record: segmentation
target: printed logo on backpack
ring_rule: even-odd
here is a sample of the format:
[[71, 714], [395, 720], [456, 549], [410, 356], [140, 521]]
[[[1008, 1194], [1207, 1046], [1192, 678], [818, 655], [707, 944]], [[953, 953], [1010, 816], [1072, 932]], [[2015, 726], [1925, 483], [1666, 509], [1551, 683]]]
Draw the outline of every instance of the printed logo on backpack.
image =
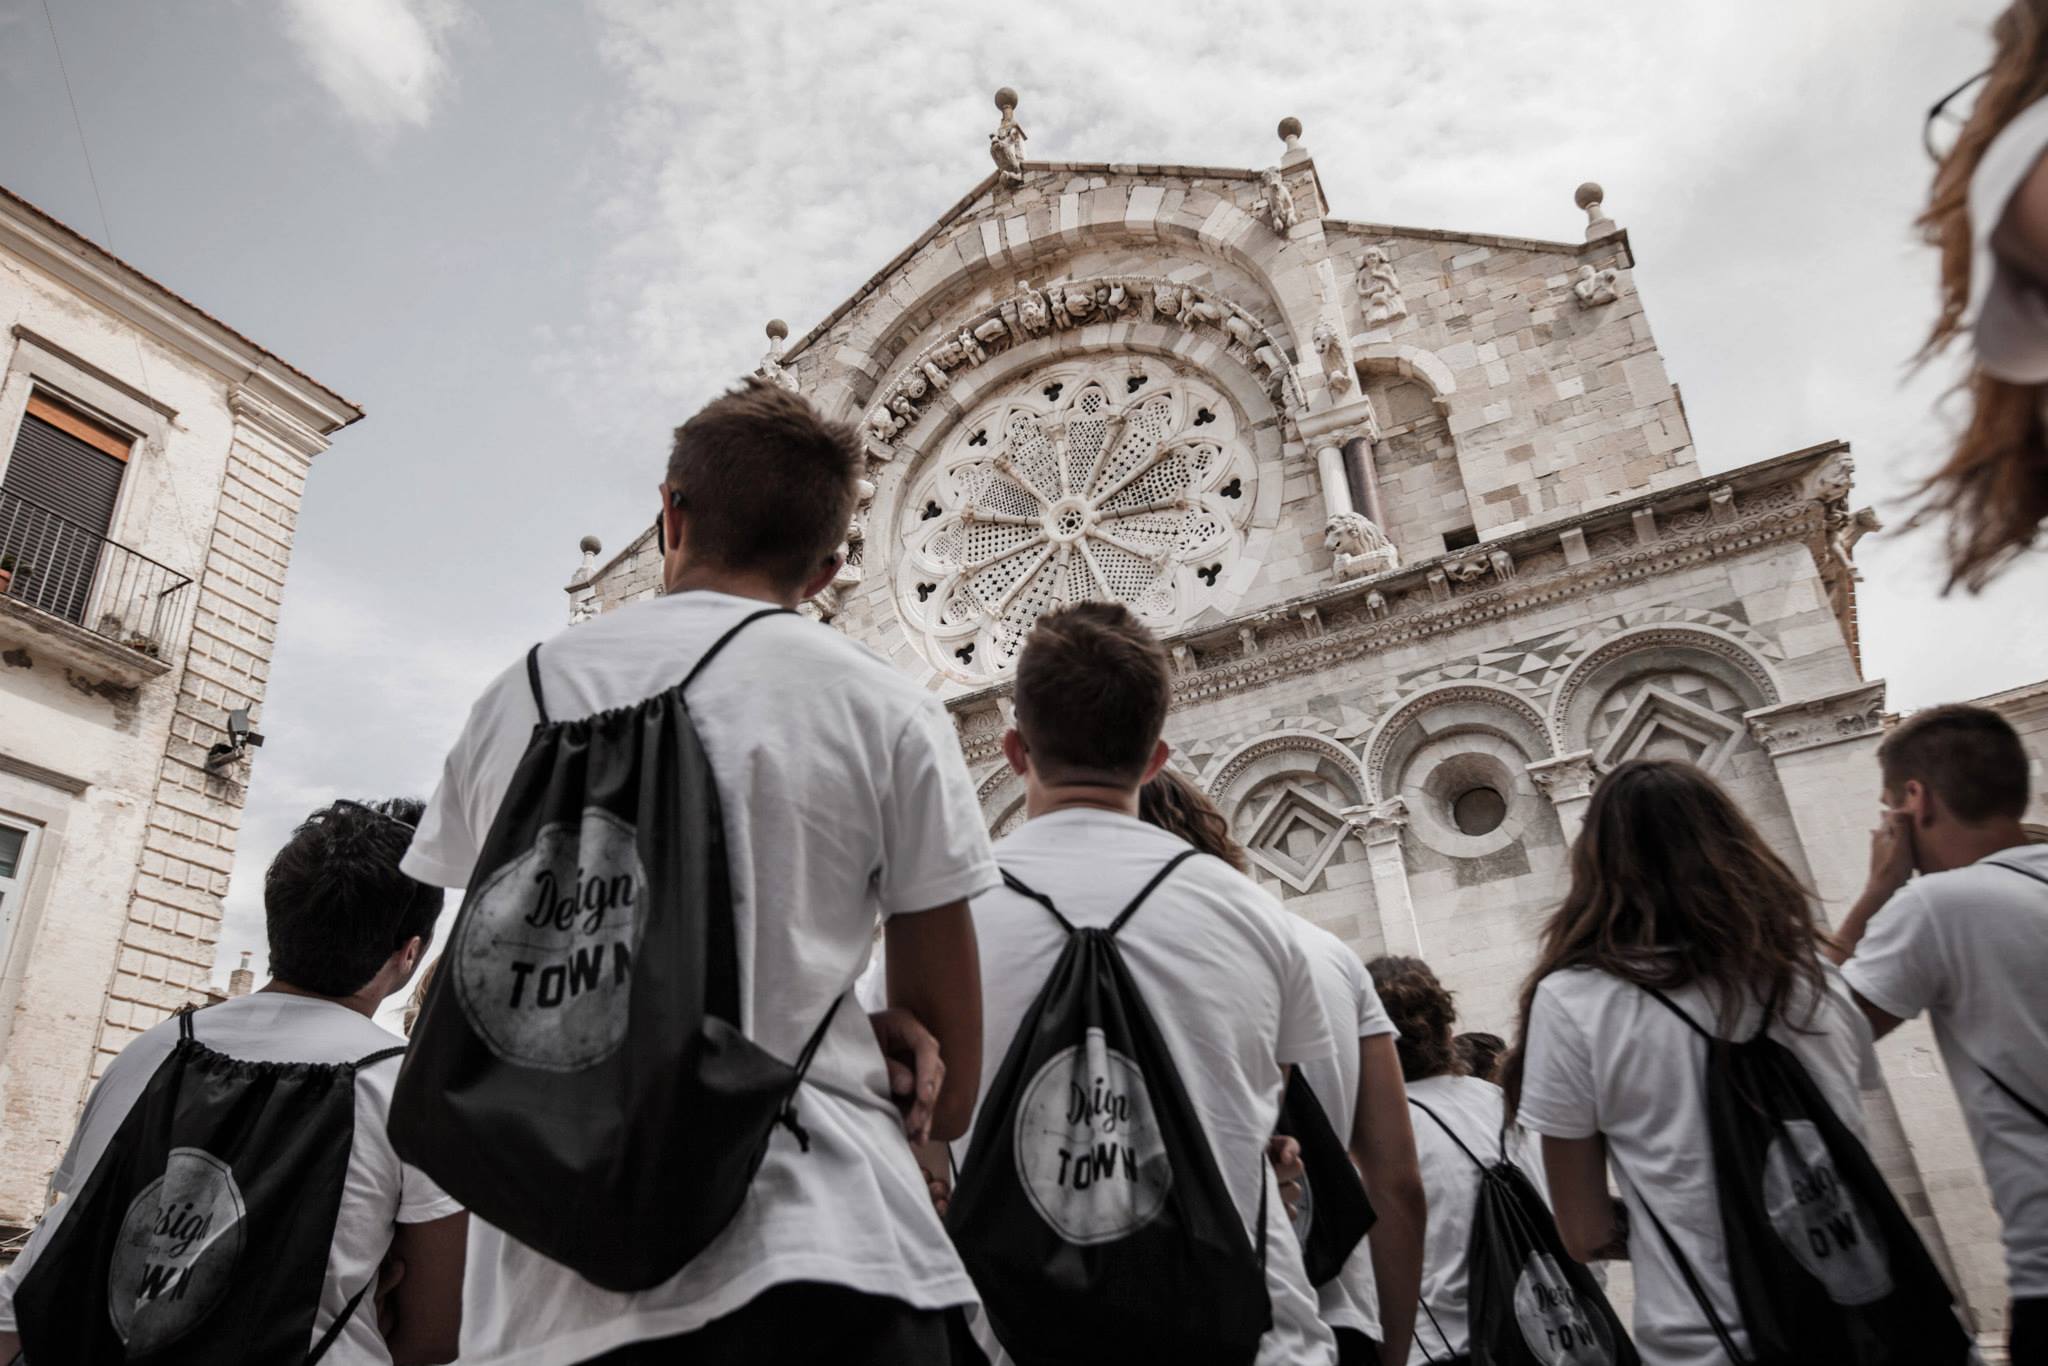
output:
[[1084, 1246], [1124, 1238], [1151, 1222], [1162, 1209], [1174, 1176], [1141, 1071], [1128, 1057], [1108, 1046], [1103, 1029], [1090, 1028], [1083, 1043], [1065, 1049], [1042, 1066], [1018, 1105], [1014, 1140], [1018, 1178], [1041, 1217], [1068, 1242]]
[[228, 1289], [243, 1253], [245, 1203], [230, 1166], [198, 1147], [179, 1147], [171, 1149], [164, 1173], [144, 1187], [131, 1202], [118, 1232], [107, 1279], [108, 1313], [115, 1331], [133, 1356], [147, 1356], [183, 1336], [216, 1307]]
[[1515, 1283], [1512, 1308], [1521, 1339], [1542, 1366], [1611, 1366], [1615, 1359], [1611, 1334], [1605, 1339], [1597, 1332], [1578, 1290], [1574, 1287], [1556, 1258], [1544, 1250], [1531, 1250]]
[[472, 897], [473, 913], [464, 916], [453, 948], [461, 1009], [481, 1039], [502, 1059], [541, 1069], [574, 1071], [610, 1057], [625, 1037], [629, 1016], [633, 960], [641, 945], [640, 899], [646, 882], [633, 827], [603, 808], [587, 807], [578, 825], [552, 824], [541, 828], [529, 850], [501, 866]]
[[1868, 1305], [1893, 1292], [1887, 1251], [1868, 1214], [1840, 1179], [1821, 1133], [1811, 1121], [1795, 1119], [1784, 1122], [1766, 1154], [1763, 1181], [1764, 1202], [1772, 1226], [1782, 1242], [1839, 1306]]

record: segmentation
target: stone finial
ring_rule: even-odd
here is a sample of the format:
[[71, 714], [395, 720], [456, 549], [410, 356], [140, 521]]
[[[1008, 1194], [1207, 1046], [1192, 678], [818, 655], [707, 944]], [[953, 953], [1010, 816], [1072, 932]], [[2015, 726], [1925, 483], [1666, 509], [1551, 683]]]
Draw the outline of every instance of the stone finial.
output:
[[602, 542], [594, 535], [585, 535], [579, 543], [579, 549], [584, 555], [593, 557], [602, 552]]
[[1001, 183], [1013, 185], [1023, 181], [1023, 143], [1027, 136], [1014, 117], [1019, 100], [1016, 90], [1006, 86], [995, 92], [994, 102], [1001, 115], [999, 126], [990, 136], [989, 150]]
[[1308, 155], [1307, 149], [1302, 145], [1303, 126], [1299, 118], [1291, 115], [1281, 119], [1277, 127], [1277, 133], [1285, 147], [1282, 159], [1283, 166], [1305, 159]]
[[229, 998], [236, 998], [248, 995], [253, 989], [253, 971], [251, 967], [252, 951], [242, 950], [239, 966], [230, 972], [227, 994]]
[[765, 334], [770, 341], [772, 350], [779, 354], [783, 349], [783, 344], [789, 336], [788, 324], [780, 318], [772, 318], [766, 323]]
[[1587, 181], [1578, 186], [1574, 195], [1574, 203], [1587, 214], [1586, 240], [1593, 240], [1616, 231], [1616, 225], [1604, 212], [1604, 189], [1596, 182]]
[[573, 591], [588, 583], [594, 577], [596, 556], [602, 551], [602, 544], [595, 535], [585, 535], [579, 543], [581, 563], [573, 575], [568, 586]]

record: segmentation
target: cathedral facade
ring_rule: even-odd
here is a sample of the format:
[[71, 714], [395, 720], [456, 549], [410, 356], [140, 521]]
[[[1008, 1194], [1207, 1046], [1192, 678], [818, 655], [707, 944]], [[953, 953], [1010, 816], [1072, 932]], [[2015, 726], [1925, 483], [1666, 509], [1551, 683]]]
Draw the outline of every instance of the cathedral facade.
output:
[[[808, 608], [946, 698], [993, 831], [1022, 821], [1023, 787], [1000, 757], [1009, 670], [1034, 619], [1057, 603], [1108, 597], [1126, 603], [1168, 642], [1174, 664], [1173, 760], [1227, 812], [1262, 881], [1285, 905], [1373, 955], [1422, 955], [1458, 994], [1465, 1027], [1507, 1033], [1536, 932], [1564, 889], [1566, 853], [1598, 773], [1633, 755], [1682, 757], [1715, 774], [1837, 916], [1862, 887], [1886, 688], [1859, 667], [1854, 546], [1875, 519], [1853, 506], [1851, 452], [1837, 440], [1706, 475], [1637, 291], [1629, 235], [1606, 216], [1598, 185], [1579, 186], [1584, 240], [1561, 242], [1357, 222], [1334, 216], [1297, 120], [1282, 122], [1279, 164], [1261, 169], [1026, 161], [1009, 91], [1000, 92], [991, 174], [840, 306], [796, 339], [777, 322], [759, 371], [863, 429], [869, 470], [841, 579]], [[1983, 1327], [2003, 1321], [2004, 1295], [1996, 1222], [1931, 1036], [1922, 1022], [1885, 1041], [1886, 1089], [1867, 1098], [1880, 1161]], [[568, 592], [576, 619], [658, 591], [651, 531], [600, 566], [594, 540]]]

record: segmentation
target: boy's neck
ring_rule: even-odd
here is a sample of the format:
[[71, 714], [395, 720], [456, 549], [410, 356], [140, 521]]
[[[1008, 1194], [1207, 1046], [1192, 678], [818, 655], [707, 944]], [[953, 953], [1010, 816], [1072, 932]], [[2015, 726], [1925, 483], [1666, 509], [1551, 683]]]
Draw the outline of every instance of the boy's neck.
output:
[[281, 979], [274, 978], [258, 989], [260, 993], [271, 993], [330, 1002], [358, 1012], [367, 1018], [373, 1018], [377, 1009], [381, 1006], [386, 994], [379, 991], [381, 984], [381, 975], [362, 989], [347, 996], [333, 996], [304, 989]]
[[684, 564], [665, 575], [664, 592], [670, 596], [691, 591], [709, 591], [794, 609], [801, 599], [801, 591], [779, 583], [770, 575], [711, 566]]
[[1087, 809], [1108, 811], [1137, 818], [1139, 813], [1139, 793], [1138, 788], [1096, 784], [1071, 783], [1041, 786], [1034, 784], [1027, 798], [1027, 818], [1034, 818], [1063, 810]]
[[1944, 840], [1928, 851], [1933, 856], [1927, 860], [1926, 872], [1943, 872], [1965, 867], [2010, 848], [2028, 845], [2030, 841], [2024, 828], [2018, 820], [2001, 820], [1978, 826], [1953, 826]]

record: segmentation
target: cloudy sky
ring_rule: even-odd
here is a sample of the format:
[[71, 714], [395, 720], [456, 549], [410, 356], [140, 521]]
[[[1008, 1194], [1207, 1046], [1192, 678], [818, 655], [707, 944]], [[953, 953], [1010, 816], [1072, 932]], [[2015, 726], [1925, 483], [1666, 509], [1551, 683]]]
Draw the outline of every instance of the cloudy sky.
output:
[[[616, 549], [651, 515], [666, 431], [762, 352], [762, 322], [779, 314], [802, 333], [986, 173], [992, 90], [1015, 85], [1034, 157], [1259, 166], [1277, 159], [1276, 120], [1299, 115], [1338, 216], [1575, 240], [1574, 185], [1597, 178], [1638, 255], [1637, 281], [1711, 472], [1839, 436], [1855, 443], [1863, 498], [1890, 510], [1942, 447], [1944, 375], [1906, 368], [1931, 311], [1931, 267], [1908, 225], [1927, 175], [1919, 128], [1928, 103], [1986, 62], [1993, 0], [1693, 0], [1290, 6], [1245, 3], [704, 5], [572, 0], [50, 0], [118, 253], [361, 403], [370, 414], [317, 462], [307, 494], [219, 967], [261, 943], [260, 872], [297, 817], [333, 794], [426, 793], [474, 692], [525, 645], [561, 626], [578, 537], [593, 531]], [[1927, 538], [1883, 537], [1863, 545], [1865, 664], [1901, 707], [1982, 694], [2048, 675], [2048, 638], [2037, 630], [2048, 568], [2029, 564], [1979, 599], [1941, 599]], [[95, 238], [103, 235], [40, 0], [0, 0], [0, 181]]]

